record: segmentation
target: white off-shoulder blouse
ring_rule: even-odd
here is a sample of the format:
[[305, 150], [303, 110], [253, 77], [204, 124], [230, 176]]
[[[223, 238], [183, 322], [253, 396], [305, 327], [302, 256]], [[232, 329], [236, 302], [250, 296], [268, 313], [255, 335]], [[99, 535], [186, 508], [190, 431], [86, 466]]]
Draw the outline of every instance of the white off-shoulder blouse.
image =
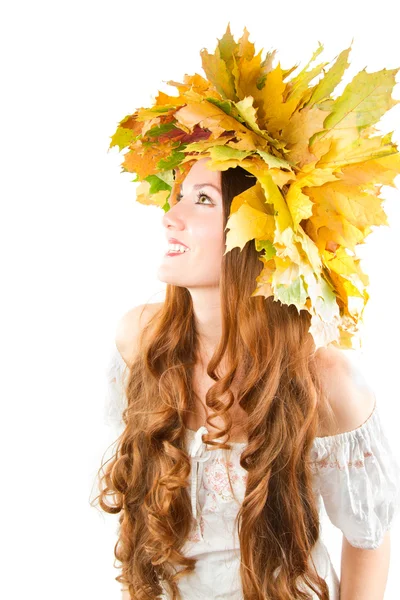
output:
[[[354, 430], [332, 436], [314, 438], [311, 454], [314, 476], [313, 486], [320, 512], [323, 504], [330, 521], [341, 530], [351, 546], [367, 549], [375, 549], [382, 543], [385, 533], [391, 526], [400, 509], [400, 468], [383, 430], [376, 404], [373, 412], [364, 424]], [[178, 581], [183, 600], [244, 600], [239, 574], [240, 548], [234, 521], [245, 494], [247, 472], [240, 466], [240, 456], [247, 443], [231, 442], [232, 451], [222, 449], [210, 450], [201, 438], [208, 430], [202, 426], [196, 431], [186, 429], [186, 447], [192, 462], [190, 489], [194, 522], [192, 531], [183, 549], [183, 554], [197, 559], [195, 572]], [[128, 367], [115, 346], [107, 370], [107, 388], [105, 398], [104, 421], [112, 427], [116, 439], [123, 432], [122, 412], [126, 405], [125, 385]], [[326, 547], [320, 537], [313, 549], [312, 555], [318, 574], [327, 582], [331, 600], [339, 600], [339, 580]], [[166, 589], [162, 598], [167, 600], [171, 597]], [[230, 475], [234, 496], [231, 491], [227, 471]], [[313, 598], [318, 598], [311, 590], [306, 588]]]

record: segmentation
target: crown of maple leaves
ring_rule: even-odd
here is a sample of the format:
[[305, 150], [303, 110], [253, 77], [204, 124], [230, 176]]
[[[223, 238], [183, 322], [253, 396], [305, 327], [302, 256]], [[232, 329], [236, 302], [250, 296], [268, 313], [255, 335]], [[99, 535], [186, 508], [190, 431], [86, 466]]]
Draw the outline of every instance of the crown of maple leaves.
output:
[[[320, 43], [307, 65], [296, 75], [288, 79], [298, 65], [286, 70], [272, 64], [276, 49], [262, 58], [262, 49], [257, 55], [245, 27], [243, 36], [235, 42], [229, 24], [213, 55], [201, 50], [202, 66], [207, 79], [198, 74], [184, 76], [184, 83], [166, 82], [179, 90], [176, 97], [159, 92], [152, 108], [141, 108], [121, 120], [109, 146], [127, 149], [121, 170], [136, 173], [137, 201], [169, 210], [174, 201], [174, 193], [195, 161], [207, 157], [207, 168], [222, 171], [239, 165], [256, 177], [256, 184], [233, 199], [227, 224], [226, 253], [253, 240], [263, 265], [252, 296], [262, 295], [307, 310], [311, 315], [310, 331], [317, 348], [333, 342], [344, 349], [354, 347], [360, 321], [368, 299], [368, 276], [361, 270], [355, 247], [363, 243], [372, 226], [389, 225], [379, 196], [382, 184], [394, 186], [394, 177], [400, 173], [400, 157], [391, 133], [382, 136], [374, 126], [387, 111], [399, 102], [391, 97], [398, 68], [371, 73], [361, 70], [335, 99], [331, 95], [347, 70], [350, 47], [342, 51], [327, 71], [327, 61], [310, 67], [324, 48]], [[317, 83], [310, 83], [322, 74]]]

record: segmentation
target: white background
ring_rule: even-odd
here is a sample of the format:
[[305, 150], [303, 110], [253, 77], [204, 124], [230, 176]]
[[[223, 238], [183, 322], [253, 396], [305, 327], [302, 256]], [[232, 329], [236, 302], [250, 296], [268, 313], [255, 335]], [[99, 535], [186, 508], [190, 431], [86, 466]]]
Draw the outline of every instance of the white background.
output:
[[[161, 209], [136, 204], [133, 176], [120, 173], [121, 153], [107, 147], [119, 121], [136, 108], [150, 105], [159, 89], [176, 93], [161, 81], [181, 81], [185, 73], [202, 72], [199, 51], [204, 47], [213, 52], [229, 21], [236, 40], [247, 26], [257, 51], [276, 49], [283, 68], [306, 63], [321, 40], [326, 49], [319, 59], [331, 60], [355, 38], [345, 82], [366, 66], [368, 71], [400, 67], [398, 20], [394, 15], [395, 1], [278, 2], [143, 2], [86, 0], [13, 2], [2, 5], [0, 18], [1, 70], [1, 222], [2, 306], [1, 314], [2, 388], [2, 556], [0, 590], [1, 598], [82, 599], [110, 600], [120, 598], [113, 555], [117, 517], [102, 515], [88, 504], [100, 460], [113, 436], [103, 423], [106, 365], [113, 347], [116, 322], [126, 310], [140, 303], [162, 301], [165, 285], [155, 277], [165, 246]], [[371, 277], [371, 297], [365, 313], [365, 342], [360, 356], [368, 380], [375, 389], [388, 438], [399, 458], [399, 316], [398, 243], [400, 231], [400, 191], [383, 187], [390, 228], [383, 227], [367, 239], [365, 268]], [[392, 558], [385, 600], [398, 598], [396, 563], [400, 562], [400, 522], [392, 528]], [[327, 540], [338, 570], [341, 532], [327, 524]], [[395, 130], [394, 141], [399, 142], [399, 105], [382, 122], [385, 131]], [[398, 85], [393, 96], [400, 98]]]

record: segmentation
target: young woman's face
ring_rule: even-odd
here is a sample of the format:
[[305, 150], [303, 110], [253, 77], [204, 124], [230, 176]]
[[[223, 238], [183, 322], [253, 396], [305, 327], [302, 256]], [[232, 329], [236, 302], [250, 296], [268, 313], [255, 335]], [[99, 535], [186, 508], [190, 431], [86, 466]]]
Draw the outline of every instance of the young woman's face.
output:
[[188, 288], [218, 286], [219, 282], [221, 261], [225, 248], [223, 232], [223, 210], [221, 184], [221, 171], [210, 171], [206, 166], [208, 159], [207, 158], [196, 161], [188, 173], [177, 196], [177, 201], [163, 217], [167, 240], [174, 238], [189, 248], [185, 253], [171, 256], [166, 254], [163, 259], [158, 271], [158, 278], [167, 283]]

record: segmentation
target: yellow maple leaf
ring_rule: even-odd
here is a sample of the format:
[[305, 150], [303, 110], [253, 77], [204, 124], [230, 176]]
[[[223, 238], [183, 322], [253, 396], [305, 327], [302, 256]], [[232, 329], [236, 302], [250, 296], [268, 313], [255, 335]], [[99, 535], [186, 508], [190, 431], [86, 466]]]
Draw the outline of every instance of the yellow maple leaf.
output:
[[250, 240], [257, 239], [264, 240], [266, 239], [273, 240], [274, 236], [275, 222], [274, 216], [268, 213], [261, 185], [258, 183], [250, 188], [233, 198], [230, 214], [225, 228], [229, 230], [226, 235], [226, 248], [224, 255], [237, 245], [242, 250], [245, 244]]
[[283, 96], [287, 85], [283, 82], [282, 71], [279, 63], [276, 68], [269, 72], [266, 77], [265, 85], [259, 92], [254, 94], [254, 104], [258, 109], [258, 116], [261, 127], [269, 132], [272, 137], [280, 139], [281, 132], [288, 123], [291, 116], [297, 105], [297, 101], [295, 98], [285, 103], [283, 101]]
[[212, 82], [218, 92], [220, 93], [223, 98], [234, 100], [238, 100], [235, 89], [232, 72], [229, 71], [226, 64], [221, 55], [219, 47], [217, 47], [214, 54], [210, 54], [206, 49], [201, 50], [202, 67], [206, 74], [208, 79]]
[[[293, 221], [293, 226], [296, 231], [300, 222], [311, 217], [313, 213], [313, 203], [310, 199], [311, 194], [305, 194], [302, 190], [311, 186], [321, 186], [327, 182], [336, 181], [336, 176], [332, 173], [331, 169], [319, 169], [315, 168], [315, 163], [310, 163], [304, 166], [302, 170], [298, 172], [296, 179], [292, 182], [286, 194], [285, 199], [291, 214]], [[321, 189], [318, 187], [315, 189]]]
[[343, 132], [339, 135], [335, 132], [337, 137], [333, 137], [332, 132], [329, 137], [322, 137], [318, 139], [310, 146], [312, 152], [321, 157], [316, 166], [322, 168], [329, 168], [333, 170], [337, 170], [348, 165], [386, 156], [397, 153], [397, 146], [391, 140], [391, 135], [377, 136], [370, 138], [365, 138], [355, 130], [348, 129]]
[[261, 130], [257, 122], [257, 111], [253, 104], [254, 100], [252, 96], [247, 96], [240, 101], [235, 103], [235, 106], [239, 114], [245, 122], [248, 127], [256, 133], [262, 137], [272, 142], [275, 142], [271, 137], [265, 130]]
[[261, 58], [262, 50], [257, 55], [243, 59], [233, 57], [233, 64], [232, 71], [234, 78], [236, 93], [239, 99], [243, 99], [248, 96], [252, 96], [256, 89], [257, 80], [259, 79], [262, 66], [262, 62]]
[[176, 121], [192, 130], [195, 125], [199, 125], [203, 128], [209, 129], [215, 137], [219, 137], [224, 131], [242, 131], [248, 134], [248, 129], [234, 118], [228, 115], [216, 105], [204, 100], [200, 103], [187, 104], [176, 112], [175, 115]]
[[168, 198], [170, 194], [170, 190], [162, 190], [152, 194], [150, 194], [150, 184], [146, 181], [142, 181], [139, 185], [136, 192], [137, 196], [137, 201], [145, 205], [155, 205], [161, 207], [163, 207]]
[[173, 149], [171, 143], [159, 144], [152, 147], [150, 152], [143, 148], [140, 143], [135, 142], [131, 147], [131, 151], [125, 154], [122, 166], [125, 170], [137, 174], [140, 179], [144, 179], [149, 175], [155, 174], [160, 170], [157, 166], [158, 161], [171, 153]]
[[326, 112], [321, 110], [316, 106], [304, 108], [294, 113], [282, 131], [282, 137], [287, 143], [288, 152], [287, 157], [291, 162], [296, 164], [300, 169], [305, 165], [312, 162], [316, 163], [317, 156], [309, 148], [309, 139], [316, 133], [323, 130], [323, 123], [326, 117]]
[[275, 183], [270, 173], [264, 169], [266, 168], [254, 159], [251, 161], [249, 160], [245, 167], [247, 171], [256, 176], [262, 187], [263, 191], [268, 203], [272, 204], [275, 210], [277, 227], [283, 232], [288, 226], [293, 227], [293, 223], [291, 215], [281, 191]]
[[349, 65], [348, 59], [351, 47], [342, 51], [338, 57], [335, 63], [315, 87], [309, 100], [306, 106], [312, 106], [329, 97], [336, 87], [341, 81], [345, 71]]
[[296, 183], [291, 185], [285, 197], [286, 202], [292, 217], [294, 230], [297, 230], [297, 227], [302, 220], [308, 218], [312, 215], [313, 203], [308, 196], [302, 193], [301, 183]]
[[[328, 63], [326, 62], [321, 63], [310, 70], [307, 69], [311, 64], [323, 50], [323, 46], [320, 42], [317, 49], [313, 54], [310, 60], [306, 65], [288, 84], [285, 91], [284, 101], [298, 104], [303, 105], [304, 100], [307, 102], [312, 91], [309, 87], [309, 83], [318, 75], [320, 74], [323, 69]], [[306, 94], [306, 98], [303, 98], [304, 94]]]
[[262, 212], [269, 214], [273, 214], [270, 207], [267, 203], [261, 184], [257, 181], [254, 186], [247, 189], [243, 192], [235, 196], [232, 200], [230, 208], [230, 215], [236, 212], [242, 205], [246, 203], [256, 210]]
[[371, 226], [388, 225], [387, 216], [382, 207], [381, 200], [371, 193], [362, 191], [359, 186], [346, 184], [344, 181], [331, 182], [319, 187], [309, 188], [305, 188], [305, 190], [315, 203], [318, 203], [318, 211], [321, 217], [326, 210], [326, 224], [328, 225], [333, 212], [343, 217], [350, 223], [362, 231], [367, 227]]
[[273, 291], [271, 282], [275, 271], [275, 262], [272, 260], [266, 260], [263, 255], [260, 255], [259, 260], [264, 264], [263, 268], [260, 273], [256, 278], [257, 286], [250, 296], [261, 296], [268, 297], [273, 295]]
[[360, 259], [354, 256], [349, 255], [344, 248], [338, 248], [334, 255], [325, 251], [323, 253], [323, 259], [325, 264], [329, 269], [337, 274], [346, 276], [355, 286], [360, 285], [366, 286], [369, 282], [368, 276], [364, 274], [360, 266]]
[[318, 214], [312, 218], [312, 222], [317, 230], [317, 236], [316, 243], [320, 250], [329, 249], [334, 242], [335, 246], [335, 251], [339, 245], [347, 248], [355, 253], [357, 244], [363, 243], [365, 236], [365, 232], [354, 226], [341, 216], [333, 213], [331, 216], [328, 226], [320, 224], [326, 222], [326, 214], [324, 214], [322, 219], [320, 219]]
[[345, 181], [350, 185], [357, 185], [365, 187], [374, 188], [376, 183], [395, 187], [394, 180], [400, 173], [400, 153], [397, 153], [380, 157], [366, 161], [360, 162], [342, 167], [340, 172], [337, 176]]

